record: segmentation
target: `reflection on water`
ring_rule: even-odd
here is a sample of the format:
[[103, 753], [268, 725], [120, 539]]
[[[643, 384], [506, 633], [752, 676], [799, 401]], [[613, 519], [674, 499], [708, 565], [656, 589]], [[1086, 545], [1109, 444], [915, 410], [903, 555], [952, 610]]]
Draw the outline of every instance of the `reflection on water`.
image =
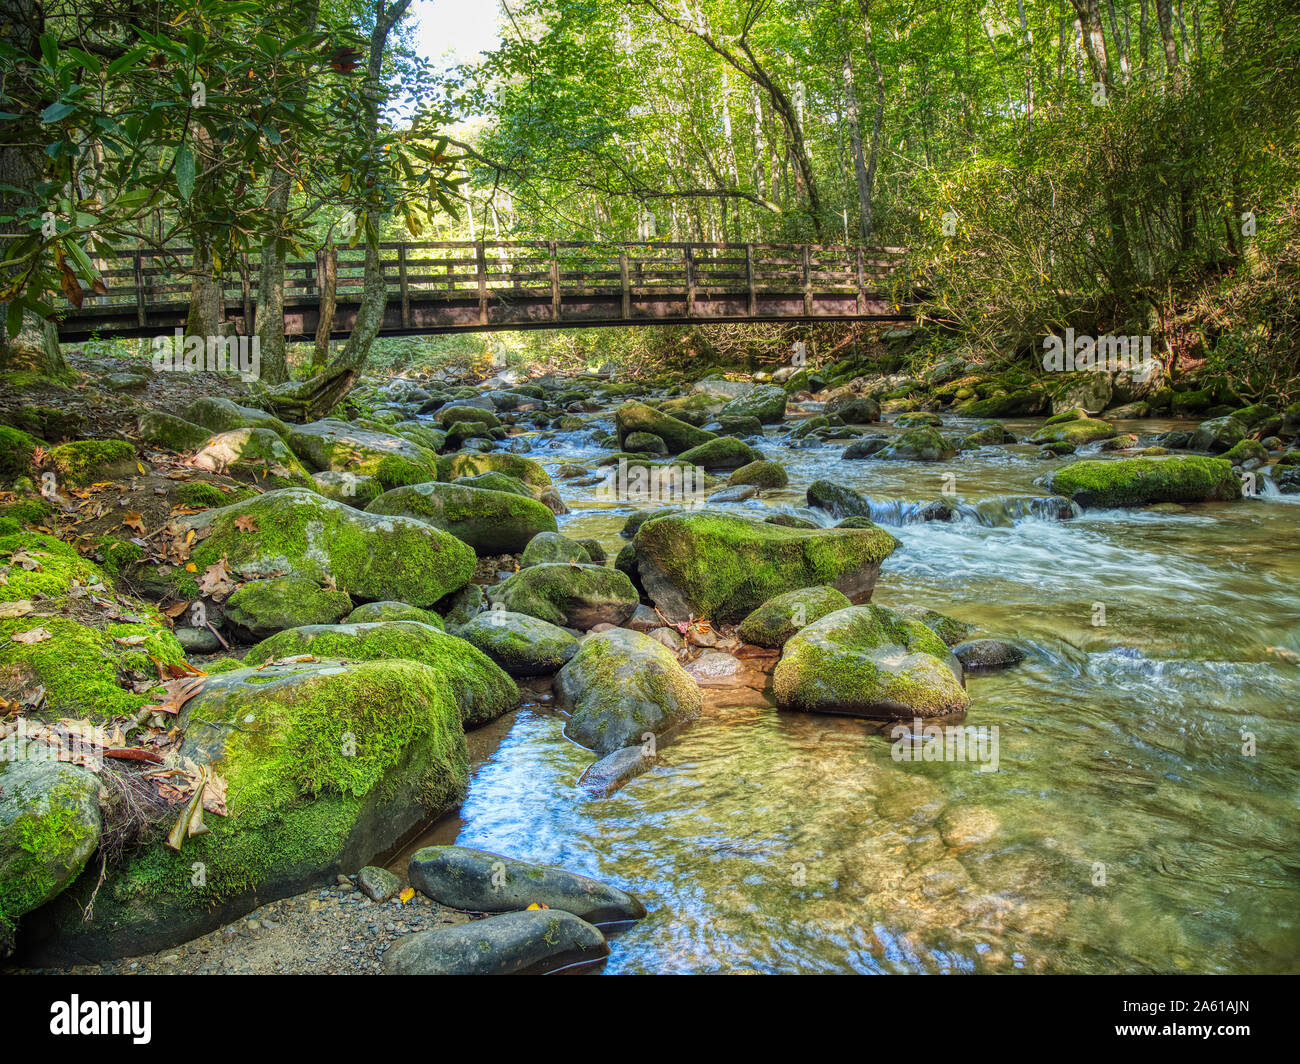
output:
[[[590, 799], [573, 785], [593, 755], [563, 738], [561, 718], [539, 709], [520, 710], [499, 747], [474, 773], [456, 841], [567, 867], [620, 884], [644, 897], [652, 915], [613, 941], [610, 972], [1008, 972], [1295, 971], [1300, 965], [1300, 860], [1296, 825], [1300, 777], [1300, 567], [1294, 507], [1267, 495], [1241, 504], [1193, 506], [1166, 513], [1109, 511], [1066, 522], [1025, 518], [995, 528], [970, 519], [947, 524], [904, 524], [892, 530], [904, 544], [886, 563], [874, 599], [885, 604], [923, 603], [1025, 644], [1030, 656], [1017, 670], [969, 679], [973, 702], [965, 723], [999, 728], [999, 772], [985, 773], [972, 763], [896, 762], [881, 730], [862, 721], [782, 713], [768, 705], [716, 706], [664, 751], [664, 763], [608, 799]], [[879, 499], [941, 499], [945, 472], [962, 502], [1043, 493], [1033, 481], [1058, 464], [1021, 447], [990, 449], [937, 465], [839, 460], [840, 446], [792, 450], [770, 439], [763, 449], [792, 475], [790, 489], [732, 509], [760, 513], [801, 507], [808, 482], [826, 476]], [[560, 519], [562, 531], [622, 546], [618, 531], [630, 511], [560, 483], [574, 512]], [[531, 453], [551, 468], [598, 457], [589, 433], [541, 442]], [[1145, 434], [1170, 427], [1141, 421], [1125, 427]]]

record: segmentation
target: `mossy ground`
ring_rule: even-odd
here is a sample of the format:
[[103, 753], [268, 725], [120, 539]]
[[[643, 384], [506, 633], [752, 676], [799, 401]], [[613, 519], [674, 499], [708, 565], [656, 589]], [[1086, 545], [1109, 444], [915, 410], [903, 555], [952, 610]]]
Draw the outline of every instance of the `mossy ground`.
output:
[[83, 486], [102, 480], [111, 480], [134, 472], [136, 467], [135, 448], [124, 440], [80, 440], [61, 445], [49, 451], [49, 458], [61, 483], [76, 487]]

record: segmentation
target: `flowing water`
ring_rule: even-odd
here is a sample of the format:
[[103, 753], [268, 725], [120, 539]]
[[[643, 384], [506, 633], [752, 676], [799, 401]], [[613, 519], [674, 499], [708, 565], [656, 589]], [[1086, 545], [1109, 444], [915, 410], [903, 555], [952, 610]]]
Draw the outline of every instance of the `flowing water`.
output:
[[[802, 511], [806, 486], [818, 477], [840, 481], [877, 500], [879, 519], [901, 521], [910, 508], [890, 501], [955, 501], [963, 519], [950, 523], [902, 523], [891, 529], [903, 544], [885, 563], [872, 601], [886, 605], [923, 604], [1020, 643], [1029, 657], [1011, 671], [967, 677], [972, 703], [964, 724], [997, 729], [996, 770], [972, 761], [897, 761], [884, 727], [860, 720], [782, 712], [750, 693], [710, 695], [704, 716], [661, 751], [664, 762], [607, 799], [586, 797], [574, 784], [594, 755], [562, 737], [563, 719], [541, 707], [525, 708], [500, 725], [500, 743], [474, 767], [468, 798], [452, 828], [457, 843], [566, 867], [626, 887], [645, 899], [651, 915], [613, 940], [608, 972], [1283, 972], [1300, 970], [1300, 721], [1299, 499], [1270, 492], [1244, 502], [1147, 511], [1103, 511], [1063, 521], [1035, 517], [1035, 507], [1006, 499], [1047, 494], [1033, 482], [1058, 464], [1028, 446], [991, 447], [938, 464], [840, 460], [843, 443], [795, 449], [772, 437], [763, 450], [788, 468], [790, 488], [729, 509], [744, 513]], [[625, 542], [617, 533], [631, 510], [559, 481], [572, 513], [559, 519], [565, 535], [598, 537], [612, 554]], [[534, 440], [530, 455], [549, 467], [600, 456], [587, 432]], [[1121, 426], [1144, 435], [1175, 426], [1147, 421]]]

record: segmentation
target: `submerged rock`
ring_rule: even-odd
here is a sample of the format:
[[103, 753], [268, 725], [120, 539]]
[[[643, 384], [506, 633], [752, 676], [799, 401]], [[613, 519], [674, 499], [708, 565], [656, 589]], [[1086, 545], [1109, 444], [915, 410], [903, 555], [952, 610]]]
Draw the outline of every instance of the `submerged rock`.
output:
[[787, 591], [829, 584], [855, 602], [869, 599], [882, 561], [896, 548], [897, 540], [881, 528], [801, 530], [720, 513], [697, 512], [667, 515], [644, 523], [635, 535], [636, 564], [645, 589], [660, 610], [671, 620], [684, 621], [693, 616], [724, 623], [737, 622], [768, 600]]
[[644, 905], [633, 895], [593, 879], [559, 868], [516, 860], [492, 852], [449, 844], [421, 848], [411, 858], [408, 878], [413, 887], [438, 903], [465, 911], [498, 913], [525, 910], [532, 904], [546, 905], [550, 910], [568, 913], [595, 924], [637, 920], [647, 915]]
[[630, 630], [615, 628], [586, 638], [575, 655], [558, 673], [555, 686], [557, 703], [571, 712], [564, 730], [567, 737], [602, 754], [642, 742], [646, 733], [660, 734], [698, 716], [703, 701], [697, 684], [678, 663], [675, 654], [652, 638]]
[[939, 716], [966, 709], [970, 700], [960, 680], [961, 668], [938, 635], [924, 625], [886, 608], [872, 605], [850, 607], [830, 614], [804, 628], [787, 642], [773, 676], [773, 690], [778, 705], [785, 709], [894, 719]]
[[404, 936], [383, 956], [385, 973], [397, 975], [495, 975], [514, 974], [541, 967], [552, 967], [597, 960], [610, 952], [601, 931], [568, 912], [552, 910], [514, 912]]
[[1010, 667], [1022, 661], [1025, 656], [1024, 651], [1013, 645], [1000, 640], [987, 638], [959, 643], [952, 647], [952, 652], [966, 669], [989, 671]]
[[579, 785], [591, 794], [606, 796], [613, 793], [636, 777], [646, 772], [658, 762], [658, 756], [650, 753], [641, 745], [616, 750], [590, 765], [583, 773], [579, 780]]

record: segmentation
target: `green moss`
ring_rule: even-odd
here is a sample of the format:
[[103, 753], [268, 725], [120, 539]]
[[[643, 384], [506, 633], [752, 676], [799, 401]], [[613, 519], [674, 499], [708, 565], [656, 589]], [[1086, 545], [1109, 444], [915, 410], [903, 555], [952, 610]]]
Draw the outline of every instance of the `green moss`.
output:
[[24, 475], [31, 471], [34, 451], [38, 446], [42, 446], [41, 442], [26, 432], [6, 425], [0, 425], [0, 473], [9, 478]]
[[6, 857], [0, 881], [0, 925], [12, 929], [18, 917], [40, 906], [64, 887], [92, 850], [98, 835], [96, 819], [87, 807], [85, 788], [64, 783], [41, 792], [41, 800], [33, 805], [25, 803], [20, 813], [7, 823], [0, 822], [0, 853]]
[[439, 458], [437, 463], [438, 479], [442, 481], [450, 481], [458, 478], [493, 472], [502, 473], [515, 478], [534, 488], [544, 488], [551, 485], [551, 479], [539, 463], [523, 456], [502, 452], [495, 452], [478, 454], [461, 452]]
[[1111, 461], [1093, 460], [1076, 462], [1053, 473], [1046, 482], [1051, 491], [1068, 497], [1083, 507], [1129, 507], [1161, 502], [1229, 501], [1242, 498], [1241, 483], [1230, 462], [1223, 459], [1197, 456], [1171, 456], [1167, 457], [1129, 458]]
[[54, 512], [53, 506], [44, 499], [35, 496], [21, 499], [0, 508], [0, 516], [11, 518], [17, 525], [34, 525], [44, 523]]
[[98, 538], [94, 546], [103, 558], [102, 565], [105, 572], [116, 579], [124, 567], [138, 561], [144, 554], [143, 548], [131, 541], [109, 536]]
[[99, 481], [127, 476], [136, 471], [135, 448], [124, 440], [80, 440], [60, 445], [49, 452], [49, 457], [59, 477], [60, 482], [73, 486], [83, 486]]
[[176, 502], [188, 507], [213, 508], [232, 504], [254, 496], [259, 493], [243, 487], [233, 487], [228, 490], [224, 490], [216, 485], [206, 481], [195, 479], [178, 484], [175, 489]]
[[779, 489], [788, 485], [788, 477], [783, 466], [775, 462], [758, 460], [741, 467], [731, 474], [728, 480], [728, 485], [753, 485], [762, 489]]
[[1028, 442], [1034, 443], [1061, 442], [1068, 443], [1078, 446], [1112, 438], [1119, 435], [1119, 431], [1105, 421], [1084, 416], [1072, 418], [1052, 424], [1047, 423], [1028, 438]]
[[387, 456], [379, 461], [372, 474], [386, 491], [401, 486], [423, 483], [430, 480], [431, 475], [428, 469], [399, 456]]
[[738, 629], [739, 636], [746, 642], [769, 648], [780, 648], [802, 628], [828, 614], [851, 605], [850, 600], [840, 592], [831, 587], [815, 587], [794, 590], [769, 600], [751, 613], [742, 621]]
[[420, 663], [433, 669], [457, 703], [461, 719], [468, 726], [477, 726], [496, 718], [516, 704], [520, 696], [517, 686], [486, 654], [467, 642], [429, 625], [410, 621], [389, 621], [372, 623], [304, 626], [282, 631], [255, 645], [244, 659], [250, 665], [306, 654], [321, 658], [357, 661], [402, 659]]

